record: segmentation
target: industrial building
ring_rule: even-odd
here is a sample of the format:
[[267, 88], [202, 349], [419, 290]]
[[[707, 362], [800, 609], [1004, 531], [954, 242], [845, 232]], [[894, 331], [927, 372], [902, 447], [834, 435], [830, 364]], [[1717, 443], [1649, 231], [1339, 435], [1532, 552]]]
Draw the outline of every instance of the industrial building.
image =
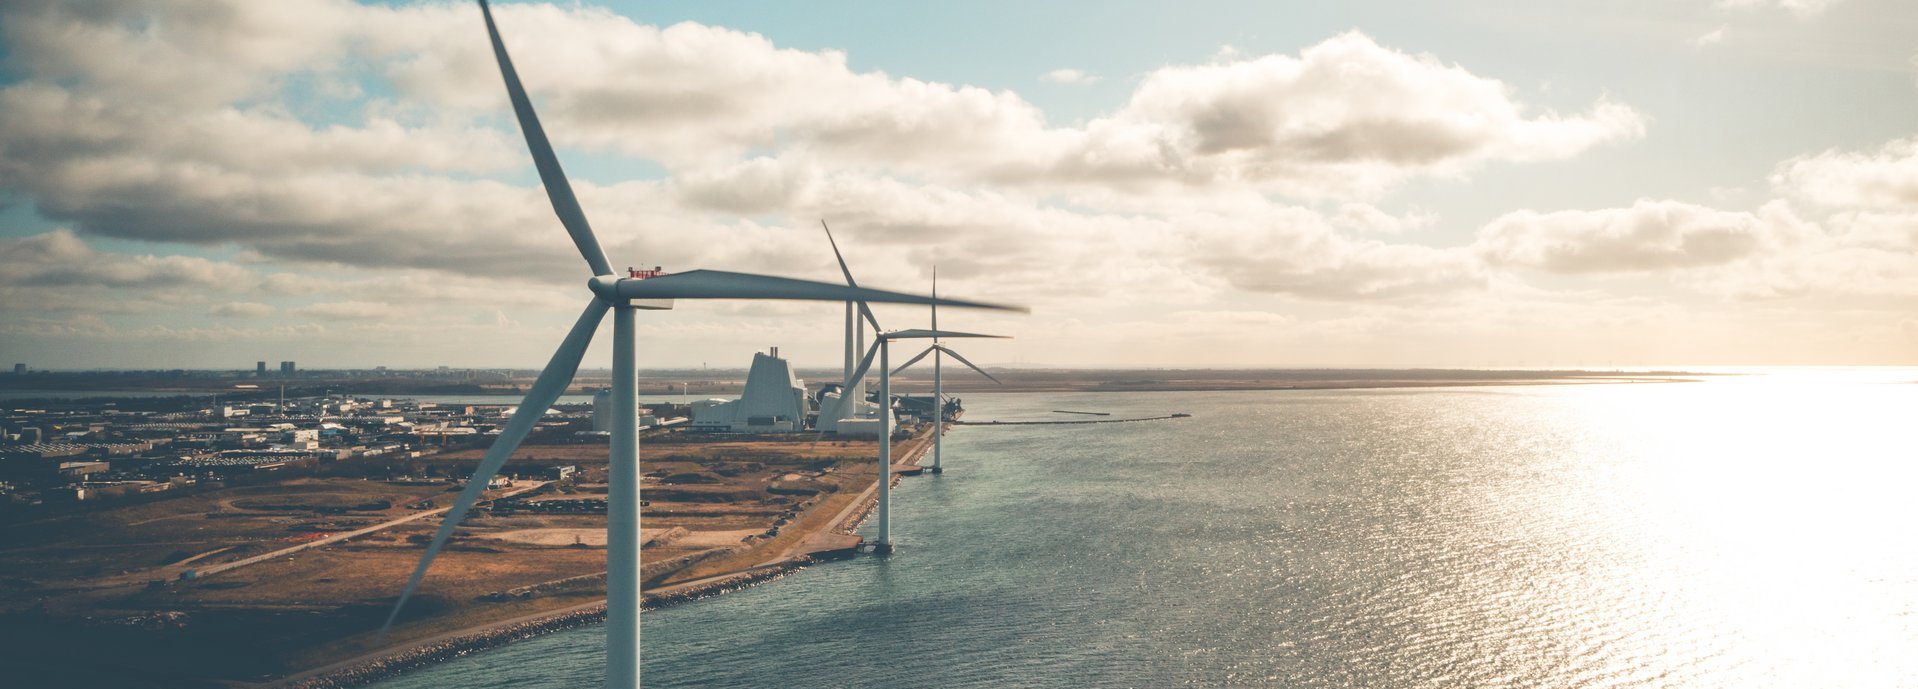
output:
[[[617, 417], [613, 410], [613, 391], [609, 388], [595, 391], [592, 406], [592, 433], [609, 434], [612, 430]], [[642, 407], [637, 410], [638, 414], [638, 428], [645, 429], [678, 425], [686, 422], [685, 417], [661, 418], [654, 414], [652, 408]]]
[[612, 430], [613, 408], [613, 390], [608, 388], [598, 390], [594, 393], [592, 405], [592, 431], [599, 433], [608, 433]]
[[767, 353], [755, 353], [743, 393], [738, 400], [705, 400], [692, 403], [692, 430], [714, 432], [787, 433], [803, 431], [809, 405], [803, 382], [796, 377], [790, 363], [778, 356], [778, 350], [776, 346]]

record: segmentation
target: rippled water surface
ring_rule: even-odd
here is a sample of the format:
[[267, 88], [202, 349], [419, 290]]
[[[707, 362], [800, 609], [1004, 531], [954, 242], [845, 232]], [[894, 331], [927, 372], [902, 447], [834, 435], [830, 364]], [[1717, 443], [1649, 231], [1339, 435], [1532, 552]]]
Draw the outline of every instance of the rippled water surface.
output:
[[[826, 564], [740, 592], [646, 614], [644, 680], [648, 687], [1693, 687], [1918, 687], [1918, 385], [1769, 378], [1687, 384], [1307, 392], [967, 395], [970, 420], [1059, 418], [1050, 409], [1102, 410], [1125, 416], [1191, 411], [1193, 419], [1133, 424], [960, 428], [948, 436], [946, 475], [907, 479], [895, 494], [897, 554]], [[589, 627], [528, 640], [393, 679], [379, 687], [597, 687], [604, 667], [601, 631]]]

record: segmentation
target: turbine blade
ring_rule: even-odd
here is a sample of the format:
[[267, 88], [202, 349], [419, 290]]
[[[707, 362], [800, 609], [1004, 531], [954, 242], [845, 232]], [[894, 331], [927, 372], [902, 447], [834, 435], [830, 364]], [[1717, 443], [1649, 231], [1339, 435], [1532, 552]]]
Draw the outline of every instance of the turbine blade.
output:
[[[1012, 339], [1008, 336], [1004, 336], [954, 331], [945, 331], [918, 329], [906, 329], [887, 333], [889, 339], [966, 338]], [[950, 303], [943, 300], [939, 303]]]
[[892, 373], [896, 375], [923, 359], [934, 351], [939, 348], [936, 346], [930, 346], [903, 364], [893, 369]]
[[[842, 384], [838, 403], [834, 407], [835, 418], [844, 418], [848, 412], [847, 404], [856, 405], [860, 400], [853, 397], [854, 385], [865, 377], [874, 361], [881, 343], [879, 340], [875, 340], [857, 366]], [[826, 411], [822, 408], [822, 414]]]
[[490, 478], [499, 470], [548, 409], [565, 390], [573, 378], [584, 354], [608, 307], [606, 302], [595, 298], [581, 315], [477, 467], [474, 474], [443, 518], [439, 529], [413, 573], [380, 632], [383, 637], [397, 619], [403, 607], [416, 590], [434, 560], [462, 519], [483, 493]]
[[492, 46], [512, 104], [545, 190], [557, 215], [580, 252], [596, 275], [612, 275], [613, 271], [590, 226], [522, 85], [498, 31], [486, 0], [479, 0]]
[[[859, 288], [852, 275], [824, 219], [821, 219], [822, 227], [825, 231], [848, 287]], [[881, 328], [874, 317], [867, 304], [863, 301], [858, 301], [858, 307], [861, 315], [873, 329], [876, 334]]]
[[[862, 381], [874, 362], [882, 343], [884, 339], [876, 339], [870, 347], [853, 373], [847, 380], [842, 390], [841, 405], [848, 403], [848, 394], [855, 383]], [[851, 400], [855, 403], [862, 400]]]
[[[931, 328], [934, 332], [938, 331], [937, 315], [937, 303], [935, 302], [931, 307]], [[934, 265], [932, 271], [932, 288], [931, 295], [936, 301], [937, 297], [937, 266]]]
[[[643, 280], [622, 280], [612, 287], [614, 297], [628, 299], [732, 299], [878, 302], [924, 305], [935, 303], [932, 297], [806, 280], [712, 270], [694, 270]], [[944, 298], [935, 301], [943, 306], [1026, 312], [1030, 311], [1024, 307]]]
[[951, 349], [940, 345], [935, 345], [936, 348], [953, 357], [960, 362], [975, 371], [991, 380], [997, 384], [1004, 384], [996, 378]]

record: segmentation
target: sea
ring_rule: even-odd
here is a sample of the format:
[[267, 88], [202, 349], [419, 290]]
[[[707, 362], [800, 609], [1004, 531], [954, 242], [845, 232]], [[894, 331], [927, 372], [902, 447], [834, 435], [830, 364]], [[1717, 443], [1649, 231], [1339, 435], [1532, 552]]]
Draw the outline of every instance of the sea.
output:
[[[1372, 390], [964, 395], [968, 421], [1085, 420], [1055, 410], [1110, 412], [1113, 418], [1189, 413], [1191, 418], [1136, 423], [957, 427], [946, 437], [945, 473], [905, 479], [895, 494], [895, 554], [824, 563], [739, 591], [649, 612], [643, 615], [644, 687], [953, 688], [958, 687], [1555, 687], [1918, 687], [1918, 371], [1806, 371], [1716, 377], [1706, 382]], [[380, 689], [593, 687], [603, 681], [603, 631], [589, 626], [512, 643], [382, 681]]]
[[[226, 392], [193, 391], [56, 390], [23, 389], [19, 390], [0, 390], [0, 402], [24, 400], [71, 400], [115, 398], [213, 397]], [[451, 405], [518, 405], [524, 395], [508, 394], [357, 394], [351, 396], [360, 399], [381, 399], [406, 400], [424, 404]], [[642, 394], [637, 396], [640, 404], [656, 404], [663, 403], [682, 404], [710, 398], [733, 399], [738, 395], [712, 395]], [[565, 405], [591, 404], [594, 396], [590, 394], [563, 394], [556, 400], [556, 404]]]

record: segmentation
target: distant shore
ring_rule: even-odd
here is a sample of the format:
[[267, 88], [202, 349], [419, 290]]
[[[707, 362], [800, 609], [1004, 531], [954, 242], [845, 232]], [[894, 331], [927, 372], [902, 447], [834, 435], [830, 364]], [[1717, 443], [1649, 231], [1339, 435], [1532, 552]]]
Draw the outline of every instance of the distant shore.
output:
[[[1037, 369], [993, 369], [1000, 383], [955, 375], [945, 382], [947, 392], [1107, 392], [1335, 389], [1626, 383], [1688, 381], [1736, 374], [1675, 371], [1504, 370], [1438, 369]], [[153, 373], [42, 372], [21, 376], [0, 376], [0, 399], [31, 399], [37, 391], [52, 397], [115, 396], [217, 395], [235, 400], [275, 398], [284, 386], [287, 396], [334, 394], [384, 397], [499, 396], [504, 404], [523, 393], [536, 371], [506, 372], [486, 382], [454, 381], [424, 374], [371, 377], [340, 371], [307, 371], [290, 378], [260, 377], [229, 371]], [[714, 370], [693, 372], [658, 371], [642, 377], [639, 390], [642, 395], [723, 396], [739, 394], [744, 385], [745, 370]], [[569, 394], [589, 394], [607, 383], [584, 371], [569, 390]], [[914, 370], [895, 376], [895, 385], [930, 385], [930, 372]], [[799, 369], [802, 378], [816, 382], [838, 380], [838, 370]]]

